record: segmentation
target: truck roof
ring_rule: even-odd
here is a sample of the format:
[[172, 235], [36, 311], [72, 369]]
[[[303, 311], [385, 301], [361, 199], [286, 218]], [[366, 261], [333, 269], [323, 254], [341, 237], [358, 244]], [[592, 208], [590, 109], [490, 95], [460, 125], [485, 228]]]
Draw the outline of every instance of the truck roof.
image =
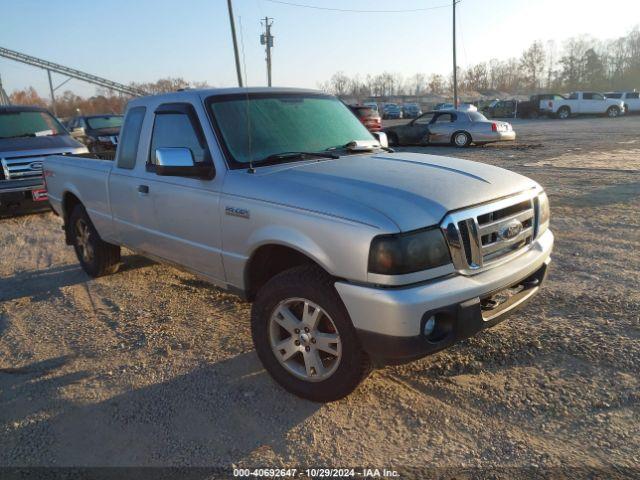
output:
[[186, 89], [174, 92], [145, 96], [132, 99], [129, 103], [130, 106], [145, 105], [148, 99], [163, 101], [178, 101], [182, 98], [197, 96], [201, 98], [212, 96], [217, 96], [237, 94], [270, 93], [294, 93], [327, 94], [319, 90], [298, 88], [286, 87], [233, 87], [231, 88], [215, 88], [193, 89]]

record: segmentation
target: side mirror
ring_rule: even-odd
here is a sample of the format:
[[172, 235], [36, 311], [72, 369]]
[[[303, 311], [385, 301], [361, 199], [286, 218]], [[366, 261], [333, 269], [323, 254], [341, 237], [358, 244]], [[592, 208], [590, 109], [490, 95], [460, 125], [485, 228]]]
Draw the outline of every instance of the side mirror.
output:
[[193, 155], [189, 148], [159, 148], [155, 150], [156, 170], [156, 174], [160, 176], [177, 176], [190, 177], [213, 178], [214, 170], [213, 165], [199, 165], [194, 162]]
[[380, 131], [378, 132], [372, 132], [373, 136], [377, 139], [381, 146], [385, 148], [388, 148], [388, 138], [385, 132]]

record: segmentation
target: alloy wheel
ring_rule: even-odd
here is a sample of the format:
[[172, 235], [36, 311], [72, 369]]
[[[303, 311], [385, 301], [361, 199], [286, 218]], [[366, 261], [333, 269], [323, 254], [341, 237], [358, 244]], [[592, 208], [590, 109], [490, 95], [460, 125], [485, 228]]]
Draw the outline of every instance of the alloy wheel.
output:
[[269, 336], [272, 352], [281, 365], [290, 373], [299, 378], [311, 382], [316, 382], [325, 380], [334, 374], [340, 363], [342, 352], [340, 336], [333, 321], [326, 311], [314, 302], [303, 298], [289, 298], [279, 303], [274, 310], [269, 321]]
[[88, 263], [92, 261], [94, 254], [93, 247], [90, 238], [91, 234], [88, 223], [83, 219], [79, 219], [76, 223], [75, 227], [76, 233], [76, 244], [79, 251], [80, 255], [85, 262]]

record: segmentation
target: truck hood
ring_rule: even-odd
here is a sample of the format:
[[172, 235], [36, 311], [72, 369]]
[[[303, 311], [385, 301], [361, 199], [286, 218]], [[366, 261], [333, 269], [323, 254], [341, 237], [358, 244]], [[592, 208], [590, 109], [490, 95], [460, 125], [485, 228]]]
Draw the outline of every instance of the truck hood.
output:
[[33, 151], [37, 155], [39, 150], [57, 150], [67, 148], [71, 151], [74, 149], [83, 147], [84, 146], [68, 135], [53, 135], [51, 136], [29, 137], [25, 137], [4, 139], [0, 139], [0, 154], [8, 152], [18, 155]]
[[[399, 231], [408, 231], [438, 224], [447, 212], [489, 201], [525, 190], [538, 187], [536, 183], [526, 177], [495, 166], [454, 158], [405, 152], [342, 156], [336, 160], [325, 160], [258, 168], [255, 174], [241, 175], [254, 178], [246, 187], [248, 196], [293, 207], [307, 209], [375, 225], [380, 228], [388, 228], [391, 221]], [[243, 185], [238, 184], [233, 187], [242, 191]]]

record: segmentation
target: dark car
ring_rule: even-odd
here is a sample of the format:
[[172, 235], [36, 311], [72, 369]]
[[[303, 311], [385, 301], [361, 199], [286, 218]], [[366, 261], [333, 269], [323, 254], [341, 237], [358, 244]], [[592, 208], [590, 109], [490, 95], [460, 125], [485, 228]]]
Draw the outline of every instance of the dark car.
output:
[[403, 118], [416, 118], [422, 114], [423, 113], [419, 105], [415, 103], [409, 103], [403, 105], [402, 110], [403, 114]]
[[563, 100], [567, 98], [563, 95], [554, 93], [547, 93], [543, 94], [536, 94], [530, 96], [529, 102], [522, 102], [528, 105], [522, 105], [518, 112], [522, 111], [517, 115], [523, 118], [536, 118], [548, 114], [549, 106], [549, 102], [556, 100]]
[[481, 111], [484, 115], [490, 118], [503, 118], [507, 117], [511, 118], [515, 117], [516, 111], [519, 111], [522, 102], [518, 102], [517, 100], [497, 100], [492, 102], [486, 107]]
[[381, 118], [377, 111], [374, 110], [370, 107], [363, 105], [349, 105], [350, 109], [367, 129], [372, 132], [380, 131], [382, 127], [381, 122]]
[[402, 111], [400, 107], [396, 104], [392, 103], [388, 103], [383, 106], [382, 113], [382, 119], [402, 119]]
[[114, 114], [103, 114], [101, 115], [77, 116], [72, 118], [68, 123], [67, 127], [70, 131], [73, 137], [86, 145], [90, 152], [98, 153], [102, 152], [115, 151], [118, 143], [120, 129], [123, 122], [123, 116]]
[[56, 154], [87, 153], [86, 147], [74, 140], [56, 118], [44, 108], [32, 106], [0, 106], [0, 214], [3, 215], [49, 208], [43, 177], [42, 168], [44, 157]]

